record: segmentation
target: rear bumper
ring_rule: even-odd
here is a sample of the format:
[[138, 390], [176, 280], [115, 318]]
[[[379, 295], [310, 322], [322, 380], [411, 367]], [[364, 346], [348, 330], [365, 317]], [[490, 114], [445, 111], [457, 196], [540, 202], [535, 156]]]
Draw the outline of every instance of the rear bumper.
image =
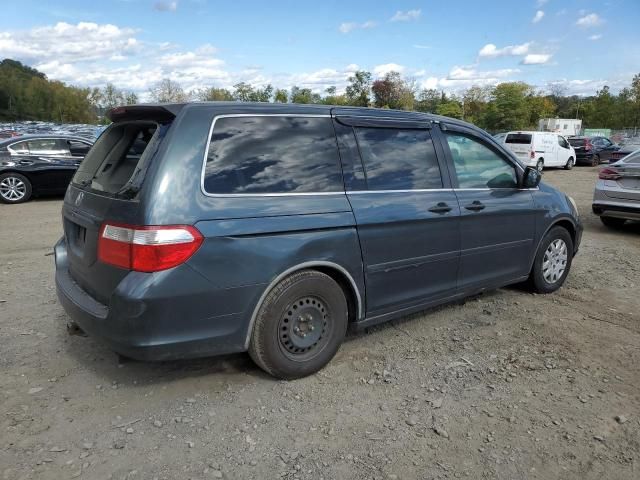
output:
[[[130, 274], [138, 277], [123, 281], [113, 293], [107, 306], [98, 302], [76, 283], [69, 272], [65, 242], [62, 238], [55, 246], [56, 273], [55, 278], [58, 299], [71, 320], [91, 336], [97, 338], [114, 351], [127, 357], [142, 360], [165, 360], [211, 356], [244, 351], [250, 315], [243, 312], [219, 313], [237, 304], [250, 305], [260, 286], [254, 286], [231, 289], [217, 290], [197, 273], [184, 265], [185, 271], [169, 282], [166, 270], [161, 277], [151, 278], [154, 274], [140, 274], [134, 271]], [[189, 276], [188, 294], [180, 290], [185, 278]], [[138, 288], [142, 283], [148, 283], [147, 288]]]
[[636, 207], [627, 205], [622, 205], [612, 202], [594, 202], [592, 205], [592, 210], [595, 215], [602, 216], [620, 218], [631, 220], [640, 220], [640, 204]]
[[589, 153], [583, 152], [576, 152], [576, 164], [579, 165], [592, 165], [593, 160], [594, 158], [594, 154], [590, 152]]

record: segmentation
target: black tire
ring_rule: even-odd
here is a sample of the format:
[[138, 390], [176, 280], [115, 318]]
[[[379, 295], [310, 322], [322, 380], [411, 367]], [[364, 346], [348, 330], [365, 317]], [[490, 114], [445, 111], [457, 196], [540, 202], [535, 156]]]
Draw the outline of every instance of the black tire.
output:
[[626, 222], [626, 219], [621, 218], [611, 217], [601, 216], [600, 219], [603, 224], [609, 228], [618, 229], [622, 227]]
[[[530, 289], [538, 293], [550, 293], [555, 291], [562, 286], [570, 270], [573, 256], [573, 241], [571, 236], [565, 228], [559, 227], [553, 227], [544, 237], [541, 242], [535, 257], [529, 280]], [[557, 240], [563, 241], [566, 248], [566, 259], [562, 273], [555, 278], [552, 273], [547, 274], [544, 263], [545, 261], [545, 254], [550, 247], [549, 246]]]
[[0, 175], [0, 202], [8, 204], [16, 204], [26, 202], [31, 198], [32, 192], [32, 185], [28, 178], [18, 173], [11, 172]]
[[284, 279], [269, 292], [259, 309], [252, 332], [248, 353], [258, 366], [274, 377], [290, 380], [307, 376], [323, 368], [336, 354], [345, 336], [348, 323], [348, 307], [345, 295], [340, 286], [328, 275], [314, 270], [305, 270], [295, 273]]
[[573, 157], [570, 157], [567, 162], [565, 166], [564, 167], [565, 170], [570, 170], [572, 169], [574, 165], [574, 161]]
[[600, 158], [599, 155], [595, 154], [592, 158], [591, 162], [591, 166], [596, 167], [594, 166], [599, 166], [600, 162]]
[[541, 159], [539, 159], [536, 165], [537, 170], [540, 172], [542, 172], [544, 168], [544, 161], [541, 157]]

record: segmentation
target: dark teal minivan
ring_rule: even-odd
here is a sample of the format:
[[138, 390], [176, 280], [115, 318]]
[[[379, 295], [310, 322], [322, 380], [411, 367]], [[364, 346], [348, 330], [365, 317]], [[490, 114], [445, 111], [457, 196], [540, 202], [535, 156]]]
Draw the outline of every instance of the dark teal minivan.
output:
[[326, 365], [337, 351], [349, 327], [356, 330], [487, 290], [525, 281], [538, 293], [553, 292], [564, 283], [581, 239], [582, 228], [573, 199], [540, 181], [540, 172], [523, 166], [486, 132], [458, 120], [421, 113], [318, 105], [214, 103], [127, 106], [109, 111], [112, 122], [87, 154], [67, 191], [63, 208], [64, 235], [55, 247], [57, 293], [73, 324], [103, 341], [121, 355], [138, 359], [159, 360], [247, 351], [260, 367], [277, 377], [291, 379], [311, 374]]

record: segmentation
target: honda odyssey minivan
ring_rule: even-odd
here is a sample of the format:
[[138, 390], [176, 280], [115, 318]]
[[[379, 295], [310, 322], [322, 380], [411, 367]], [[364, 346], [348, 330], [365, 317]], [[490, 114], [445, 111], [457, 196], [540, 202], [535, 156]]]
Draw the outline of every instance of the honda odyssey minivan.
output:
[[524, 165], [486, 132], [458, 120], [421, 113], [314, 105], [262, 104], [215, 102], [134, 106], [112, 109], [108, 116], [113, 122], [100, 136], [80, 166], [67, 191], [62, 212], [65, 233], [55, 247], [57, 294], [72, 323], [124, 356], [150, 361], [247, 351], [259, 366], [276, 377], [291, 379], [317, 372], [335, 355], [348, 329], [358, 330], [437, 305], [510, 284], [526, 282], [534, 292], [550, 293], [564, 283], [580, 243], [582, 228], [573, 199], [540, 181], [540, 172]]

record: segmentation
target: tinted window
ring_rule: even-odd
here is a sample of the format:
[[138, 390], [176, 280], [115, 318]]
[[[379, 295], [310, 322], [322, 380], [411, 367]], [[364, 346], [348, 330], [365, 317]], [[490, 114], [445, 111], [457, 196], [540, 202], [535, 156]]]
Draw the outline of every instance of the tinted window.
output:
[[213, 130], [205, 170], [204, 187], [207, 192], [220, 194], [267, 193], [300, 193], [342, 191], [343, 186], [335, 135], [330, 118], [302, 117], [255, 116], [251, 117], [225, 117], [217, 119]]
[[532, 135], [530, 134], [508, 134], [505, 139], [505, 143], [518, 144], [526, 144], [526, 145], [530, 144], [532, 139]]
[[569, 148], [569, 145], [565, 138], [561, 136], [558, 136], [557, 139], [560, 146], [567, 149]]
[[84, 142], [75, 140], [68, 140], [65, 142], [69, 151], [72, 156], [84, 156], [89, 151], [90, 145]]
[[29, 150], [32, 155], [64, 155], [66, 151], [60, 142], [56, 139], [36, 139], [34, 140], [30, 140], [27, 142]]
[[570, 144], [575, 147], [581, 147], [585, 145], [586, 141], [586, 139], [585, 138], [577, 137], [575, 138], [570, 138], [569, 141]]
[[12, 152], [16, 154], [29, 154], [29, 150], [28, 143], [25, 141], [21, 142], [20, 142], [13, 144], [9, 147]]
[[346, 189], [351, 191], [366, 190], [366, 184], [363, 167], [354, 134], [353, 127], [334, 121], [333, 123], [338, 143], [343, 172], [344, 184]]
[[431, 137], [429, 131], [424, 129], [366, 128], [355, 128], [355, 130], [366, 174], [368, 190], [401, 190], [442, 188], [442, 181], [440, 171]]
[[514, 166], [485, 145], [469, 137], [459, 134], [447, 133], [446, 136], [453, 160], [460, 188], [517, 188], [517, 179]]

